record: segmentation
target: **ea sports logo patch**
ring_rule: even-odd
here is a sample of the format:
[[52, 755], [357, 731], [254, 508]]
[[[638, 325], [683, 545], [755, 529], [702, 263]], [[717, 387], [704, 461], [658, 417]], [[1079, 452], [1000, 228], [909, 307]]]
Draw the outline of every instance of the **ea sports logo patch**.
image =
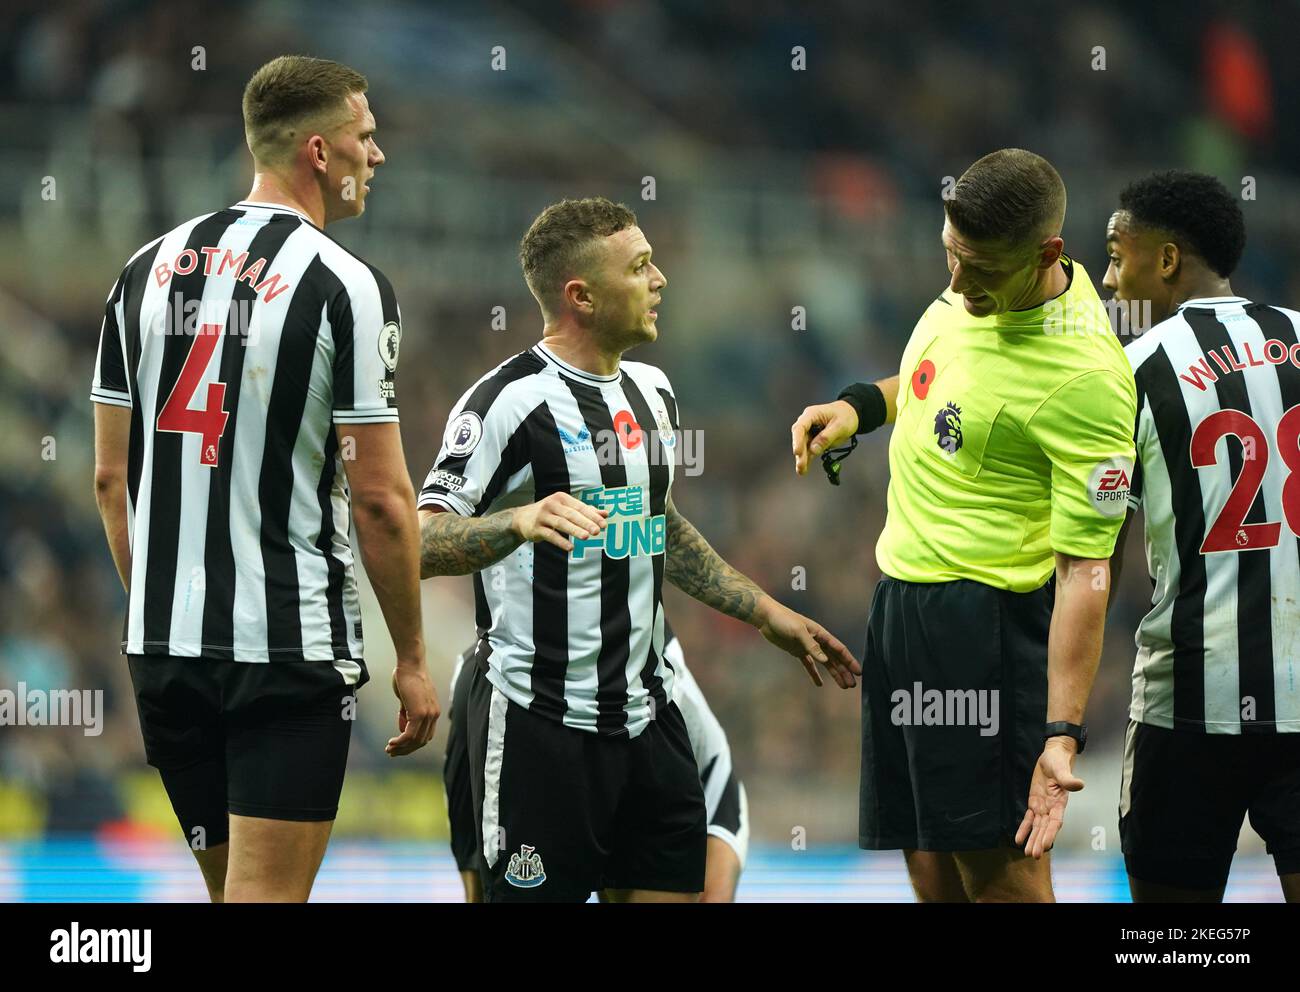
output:
[[483, 424], [481, 418], [472, 411], [466, 411], [455, 418], [449, 426], [445, 439], [449, 455], [460, 457], [468, 455], [478, 446], [483, 434]]
[[400, 326], [395, 322], [388, 322], [383, 327], [378, 338], [378, 348], [381, 359], [386, 369], [390, 372], [394, 372], [397, 367], [401, 333]]
[[949, 402], [934, 416], [934, 432], [937, 437], [937, 444], [943, 452], [950, 457], [954, 456], [963, 445], [963, 435], [961, 423], [961, 410], [955, 403]]
[[1127, 511], [1128, 497], [1130, 491], [1133, 463], [1131, 459], [1115, 457], [1100, 461], [1091, 473], [1088, 486], [1090, 503], [1101, 515], [1112, 518], [1122, 516]]

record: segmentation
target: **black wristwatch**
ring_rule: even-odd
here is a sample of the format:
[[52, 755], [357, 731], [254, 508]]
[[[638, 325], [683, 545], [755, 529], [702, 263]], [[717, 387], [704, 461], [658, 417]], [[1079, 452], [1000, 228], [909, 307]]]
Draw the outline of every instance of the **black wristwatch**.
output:
[[1063, 721], [1048, 722], [1045, 727], [1044, 740], [1058, 736], [1067, 736], [1073, 738], [1077, 744], [1077, 753], [1082, 753], [1085, 748], [1088, 734], [1086, 725], [1078, 725]]

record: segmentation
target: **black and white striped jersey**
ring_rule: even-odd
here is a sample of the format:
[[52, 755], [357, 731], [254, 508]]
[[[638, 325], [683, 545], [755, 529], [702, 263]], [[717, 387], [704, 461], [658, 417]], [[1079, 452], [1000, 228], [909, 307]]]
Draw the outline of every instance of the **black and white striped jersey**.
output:
[[571, 553], [545, 542], [526, 543], [496, 565], [474, 575], [477, 628], [489, 647], [489, 679], [512, 702], [572, 727], [603, 734], [637, 736], [672, 695], [672, 670], [664, 661], [664, 624], [661, 606], [667, 502], [675, 471], [674, 454], [679, 439], [676, 402], [668, 379], [658, 368], [626, 360], [615, 374], [601, 377], [572, 367], [539, 344], [499, 365], [463, 394], [450, 415], [441, 449], [422, 489], [418, 506], [476, 516], [530, 503], [560, 491], [609, 511], [607, 530], [597, 539], [575, 539]]
[[1147, 558], [1154, 585], [1151, 609], [1138, 628], [1131, 715], [1135, 721], [1162, 727], [1212, 733], [1300, 732], [1300, 353], [1298, 312], [1232, 298], [1194, 299], [1126, 348], [1136, 379], [1139, 412], [1136, 428], [1137, 465], [1130, 492], [1130, 506], [1144, 508]]
[[401, 318], [389, 281], [289, 207], [245, 202], [190, 220], [143, 248], [130, 259], [107, 300], [91, 394], [93, 401], [132, 409], [128, 472], [131, 579], [123, 652], [198, 656], [247, 662], [333, 660], [347, 679], [356, 680], [363, 651], [360, 611], [349, 540], [350, 500], [334, 424], [388, 423], [398, 420], [394, 383]]

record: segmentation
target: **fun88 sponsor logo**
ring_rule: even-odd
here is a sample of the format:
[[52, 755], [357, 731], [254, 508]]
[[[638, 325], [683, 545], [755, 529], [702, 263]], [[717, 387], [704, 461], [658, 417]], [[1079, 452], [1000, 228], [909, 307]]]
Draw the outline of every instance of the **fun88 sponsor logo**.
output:
[[665, 548], [666, 528], [666, 515], [646, 516], [646, 490], [640, 486], [596, 487], [580, 491], [577, 496], [583, 503], [608, 510], [607, 526], [600, 536], [593, 538], [574, 538], [571, 559], [584, 560], [589, 551], [602, 551], [608, 557], [617, 559], [640, 556], [662, 554]]

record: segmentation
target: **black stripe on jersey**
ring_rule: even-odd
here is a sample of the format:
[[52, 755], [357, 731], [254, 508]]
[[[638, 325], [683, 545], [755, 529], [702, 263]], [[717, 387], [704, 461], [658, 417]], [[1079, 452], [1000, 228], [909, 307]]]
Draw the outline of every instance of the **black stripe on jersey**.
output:
[[657, 391], [665, 405], [669, 415], [670, 423], [674, 430], [680, 430], [679, 411], [675, 398], [670, 391], [661, 387], [657, 387]]
[[155, 251], [161, 239], [139, 254], [134, 262], [128, 266], [122, 277], [125, 327], [125, 346], [132, 402], [132, 410], [128, 462], [128, 488], [132, 506], [138, 506], [139, 483], [142, 475], [144, 442], [142, 406], [139, 389], [138, 376], [141, 354], [140, 319], [144, 293], [155, 257]]
[[[533, 616], [534, 661], [531, 667], [531, 689], [534, 695], [530, 710], [551, 719], [562, 720], [567, 708], [564, 691], [569, 658], [568, 601], [568, 553], [548, 541], [534, 542]], [[535, 497], [538, 501], [556, 492], [571, 493], [568, 466], [556, 423], [548, 406], [542, 402], [525, 420], [523, 426], [528, 431], [532, 450]], [[476, 585], [476, 600], [481, 592], [481, 583]]]
[[345, 568], [333, 552], [333, 539], [335, 532], [331, 494], [336, 476], [336, 460], [338, 444], [336, 431], [332, 424], [327, 428], [323, 454], [324, 462], [316, 493], [321, 514], [321, 526], [315, 546], [321, 551], [327, 567], [327, 582], [326, 597], [331, 630], [331, 644], [336, 658], [346, 658], [351, 656], [347, 633], [347, 624], [343, 603]]
[[[484, 489], [484, 494], [475, 507], [474, 515], [478, 516], [485, 512], [500, 494], [509, 478], [530, 462], [529, 430], [525, 426], [528, 420], [526, 416], [504, 446], [496, 469]], [[431, 492], [445, 491], [441, 486], [430, 486], [427, 490]]]
[[[234, 284], [222, 344], [219, 379], [226, 384], [225, 405], [228, 415], [225, 431], [219, 441], [218, 464], [211, 471], [208, 501], [204, 563], [206, 587], [202, 628], [202, 641], [205, 656], [228, 660], [234, 657], [233, 617], [236, 580], [230, 528], [231, 514], [230, 496], [241, 387], [251, 321], [260, 302], [249, 281], [237, 279]], [[271, 266], [287, 239], [303, 222], [296, 215], [276, 214], [252, 239], [247, 250], [249, 259], [265, 258]], [[250, 326], [243, 325], [243, 317], [249, 318]]]
[[[184, 334], [173, 333], [189, 302], [201, 303], [206, 279], [202, 266], [196, 265], [192, 273], [173, 274], [163, 290], [166, 294], [165, 326], [151, 330], [162, 337], [162, 353], [154, 407], [155, 422], [147, 426], [152, 432], [153, 456], [143, 614], [143, 640], [145, 645], [169, 643], [178, 554], [182, 485], [182, 456], [186, 434], [156, 429], [156, 419], [172, 392], [195, 339], [198, 312], [184, 318]], [[243, 215], [224, 209], [193, 226], [185, 246], [197, 256], [199, 248], [218, 244], [225, 231]], [[175, 313], [176, 300], [181, 300], [182, 313]]]
[[[371, 273], [375, 281], [379, 293], [384, 324], [395, 323], [400, 327], [399, 314], [395, 293], [388, 279], [376, 268], [368, 263], [364, 263]], [[395, 378], [395, 371], [384, 368], [384, 378], [388, 383], [393, 383]], [[388, 398], [387, 405], [390, 409], [397, 409], [397, 402], [395, 393]]]
[[265, 578], [268, 652], [272, 656], [302, 654], [302, 633], [296, 555], [288, 535], [293, 483], [293, 452], [302, 423], [321, 320], [321, 301], [337, 288], [337, 280], [317, 255], [307, 267], [288, 306], [281, 333], [274, 378], [268, 403], [265, 442], [259, 482], [259, 499], [261, 506], [261, 543]]
[[[631, 406], [636, 423], [641, 426], [643, 443], [647, 446], [647, 452], [650, 489], [650, 515], [655, 516], [665, 514], [669, 482], [669, 466], [667, 460], [673, 454], [663, 445], [653, 412], [643, 393], [631, 377], [624, 373], [622, 380], [622, 386]], [[654, 700], [657, 712], [669, 702], [662, 686], [662, 678], [656, 674], [659, 659], [652, 642], [640, 675], [642, 684]], [[664, 553], [652, 556], [653, 582], [653, 610], [661, 609], [662, 585], [667, 548]], [[658, 455], [651, 455], [650, 444], [655, 446]]]
[[472, 579], [475, 602], [475, 622], [479, 639], [486, 638], [492, 624], [491, 614], [482, 580], [482, 572], [477, 571], [472, 574]]
[[345, 292], [335, 296], [329, 306], [328, 315], [334, 347], [333, 374], [333, 408], [339, 410], [351, 410], [355, 403], [354, 322], [349, 295]]
[[[1273, 652], [1271, 618], [1271, 548], [1236, 551], [1238, 570], [1237, 620], [1239, 696], [1255, 699], [1256, 719], [1242, 722], [1242, 733], [1272, 732], [1276, 709], [1273, 682]], [[1237, 350], [1224, 326], [1212, 310], [1192, 307], [1182, 312], [1203, 353], [1226, 348], [1234, 355]], [[1218, 376], [1215, 387], [1220, 409], [1237, 409], [1250, 417], [1252, 413], [1244, 374]], [[1233, 484], [1237, 484], [1242, 468], [1243, 441], [1230, 433], [1225, 438]], [[1261, 488], [1255, 497], [1244, 522], [1263, 523], [1267, 517]]]
[[[536, 374], [545, 368], [545, 362], [530, 352], [523, 352], [506, 362], [489, 377], [480, 382], [472, 391], [461, 408], [460, 412], [473, 412], [485, 421], [492, 406], [506, 386], [527, 376]], [[472, 451], [462, 456], [449, 456], [438, 465], [439, 469], [463, 476]], [[446, 491], [434, 486], [433, 492]], [[553, 433], [558, 440], [558, 434], [553, 429]], [[561, 447], [560, 451], [562, 460], [563, 452]]]
[[1171, 614], [1171, 639], [1173, 647], [1174, 718], [1177, 726], [1204, 730], [1205, 701], [1204, 666], [1204, 607], [1207, 582], [1204, 559], [1200, 552], [1206, 526], [1199, 475], [1190, 460], [1191, 426], [1175, 370], [1162, 344], [1136, 371], [1137, 387], [1145, 391], [1174, 496], [1174, 536], [1179, 562], [1179, 586]]
[[123, 353], [116, 308], [123, 295], [125, 274], [117, 282], [106, 306], [99, 350], [99, 384], [101, 388], [121, 392], [134, 392], [127, 379], [126, 359]]
[[1142, 383], [1139, 379], [1136, 383], [1136, 409], [1134, 434], [1135, 448], [1138, 456], [1135, 460], [1133, 472], [1130, 482], [1130, 495], [1141, 502], [1143, 492], [1144, 472], [1140, 456], [1140, 449], [1136, 444], [1146, 398], [1145, 390]]
[[[630, 557], [616, 558], [602, 553], [600, 590], [601, 604], [600, 624], [602, 644], [597, 663], [597, 732], [607, 735], [626, 728], [627, 720], [626, 706], [628, 687], [626, 674], [631, 630], [631, 618], [628, 602], [630, 586]], [[615, 434], [613, 419], [600, 388], [560, 375], [573, 395], [597, 451], [601, 451], [601, 442]], [[627, 486], [627, 472], [622, 460], [622, 444], [620, 439], [607, 447], [619, 453], [619, 458], [612, 461], [598, 457], [601, 485], [607, 489]]]

